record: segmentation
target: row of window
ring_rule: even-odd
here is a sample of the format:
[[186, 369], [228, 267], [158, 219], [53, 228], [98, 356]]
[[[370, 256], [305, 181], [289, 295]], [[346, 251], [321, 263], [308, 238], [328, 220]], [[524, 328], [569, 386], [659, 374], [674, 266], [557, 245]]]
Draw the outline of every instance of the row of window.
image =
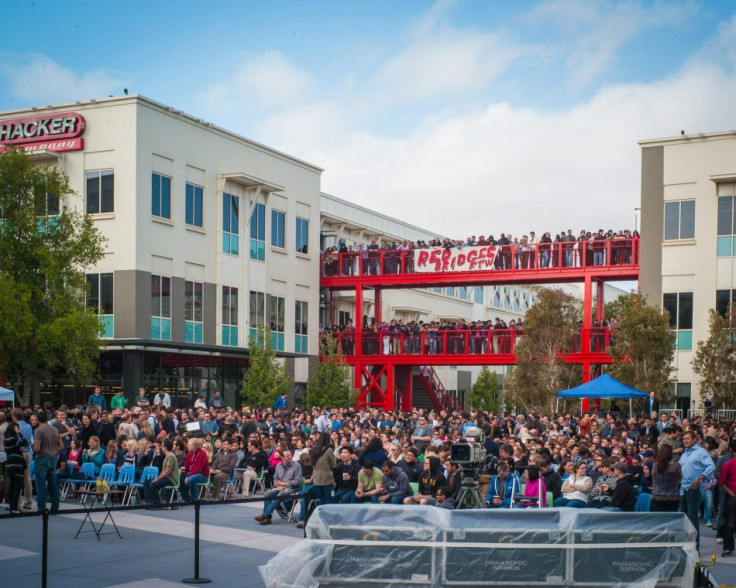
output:
[[[114, 170], [99, 170], [86, 172], [86, 214], [114, 213]], [[239, 255], [239, 217], [240, 197], [227, 193], [223, 193], [223, 252], [233, 255]], [[171, 177], [153, 172], [151, 178], [151, 216], [164, 220], [171, 220], [172, 212]], [[266, 237], [265, 222], [265, 205], [261, 203], [253, 203], [254, 208], [250, 223], [250, 259], [265, 261], [265, 243]], [[185, 222], [188, 227], [203, 228], [203, 206], [204, 188], [188, 181], [185, 185]], [[274, 209], [271, 212], [271, 246], [286, 249], [285, 212]], [[308, 251], [309, 220], [296, 216], [294, 250], [307, 255]], [[58, 214], [58, 198], [56, 206]]]
[[[272, 332], [272, 348], [277, 351], [284, 351], [285, 311], [285, 298], [251, 290], [250, 294], [249, 320], [251, 325], [269, 324]], [[151, 275], [151, 339], [171, 341], [171, 277]], [[113, 273], [87, 274], [88, 292], [87, 307], [95, 310], [101, 317], [104, 328], [103, 337], [111, 339], [114, 335]], [[185, 339], [186, 343], [203, 343], [203, 313], [204, 283], [186, 280], [185, 285], [184, 307]], [[222, 345], [238, 346], [238, 315], [239, 303], [238, 288], [222, 285]], [[296, 300], [295, 305], [295, 352], [307, 354], [308, 342], [308, 302]], [[258, 333], [255, 327], [249, 333], [254, 336]], [[270, 322], [266, 323], [267, 311]]]

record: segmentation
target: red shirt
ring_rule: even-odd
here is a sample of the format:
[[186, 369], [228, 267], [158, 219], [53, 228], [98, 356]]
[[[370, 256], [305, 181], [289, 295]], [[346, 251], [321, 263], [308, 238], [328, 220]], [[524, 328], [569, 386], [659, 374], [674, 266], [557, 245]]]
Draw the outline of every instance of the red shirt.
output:
[[721, 467], [720, 476], [719, 474], [718, 484], [727, 486], [731, 491], [736, 492], [736, 458], [732, 458]]
[[189, 452], [186, 457], [183, 468], [186, 470], [186, 476], [187, 478], [195, 474], [201, 474], [206, 477], [209, 477], [210, 470], [209, 463], [206, 451], [202, 449], [199, 449], [194, 452]]

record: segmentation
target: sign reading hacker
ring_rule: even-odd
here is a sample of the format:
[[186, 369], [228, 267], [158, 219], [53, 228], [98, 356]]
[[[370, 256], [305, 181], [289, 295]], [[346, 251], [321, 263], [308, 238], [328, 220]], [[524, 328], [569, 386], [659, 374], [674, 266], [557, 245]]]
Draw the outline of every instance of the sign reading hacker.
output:
[[37, 151], [52, 151], [57, 152], [84, 149], [84, 141], [81, 137], [86, 127], [86, 122], [83, 116], [78, 113], [64, 113], [41, 115], [18, 119], [0, 120], [0, 152], [10, 145], [22, 147], [30, 152]]

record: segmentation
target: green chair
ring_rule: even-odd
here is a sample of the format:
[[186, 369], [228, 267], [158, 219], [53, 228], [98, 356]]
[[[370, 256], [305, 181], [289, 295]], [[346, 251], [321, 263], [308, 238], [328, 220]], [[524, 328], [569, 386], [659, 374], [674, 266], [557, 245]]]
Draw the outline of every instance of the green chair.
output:
[[[172, 504], [175, 502], [181, 502], [180, 485], [181, 478], [179, 477], [175, 485], [170, 485], [163, 488], [164, 491], [169, 491], [169, 498], [167, 502], [168, 504]], [[176, 497], [176, 500], [173, 498]]]

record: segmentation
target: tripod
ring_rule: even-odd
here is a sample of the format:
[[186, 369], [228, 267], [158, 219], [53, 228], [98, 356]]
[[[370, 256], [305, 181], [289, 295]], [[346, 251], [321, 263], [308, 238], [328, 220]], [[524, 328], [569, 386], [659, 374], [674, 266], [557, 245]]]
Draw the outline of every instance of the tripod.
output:
[[461, 488], [455, 504], [455, 509], [482, 508], [486, 508], [485, 500], [481, 495], [477, 487], [475, 477], [475, 472], [471, 469], [463, 469], [461, 472]]

